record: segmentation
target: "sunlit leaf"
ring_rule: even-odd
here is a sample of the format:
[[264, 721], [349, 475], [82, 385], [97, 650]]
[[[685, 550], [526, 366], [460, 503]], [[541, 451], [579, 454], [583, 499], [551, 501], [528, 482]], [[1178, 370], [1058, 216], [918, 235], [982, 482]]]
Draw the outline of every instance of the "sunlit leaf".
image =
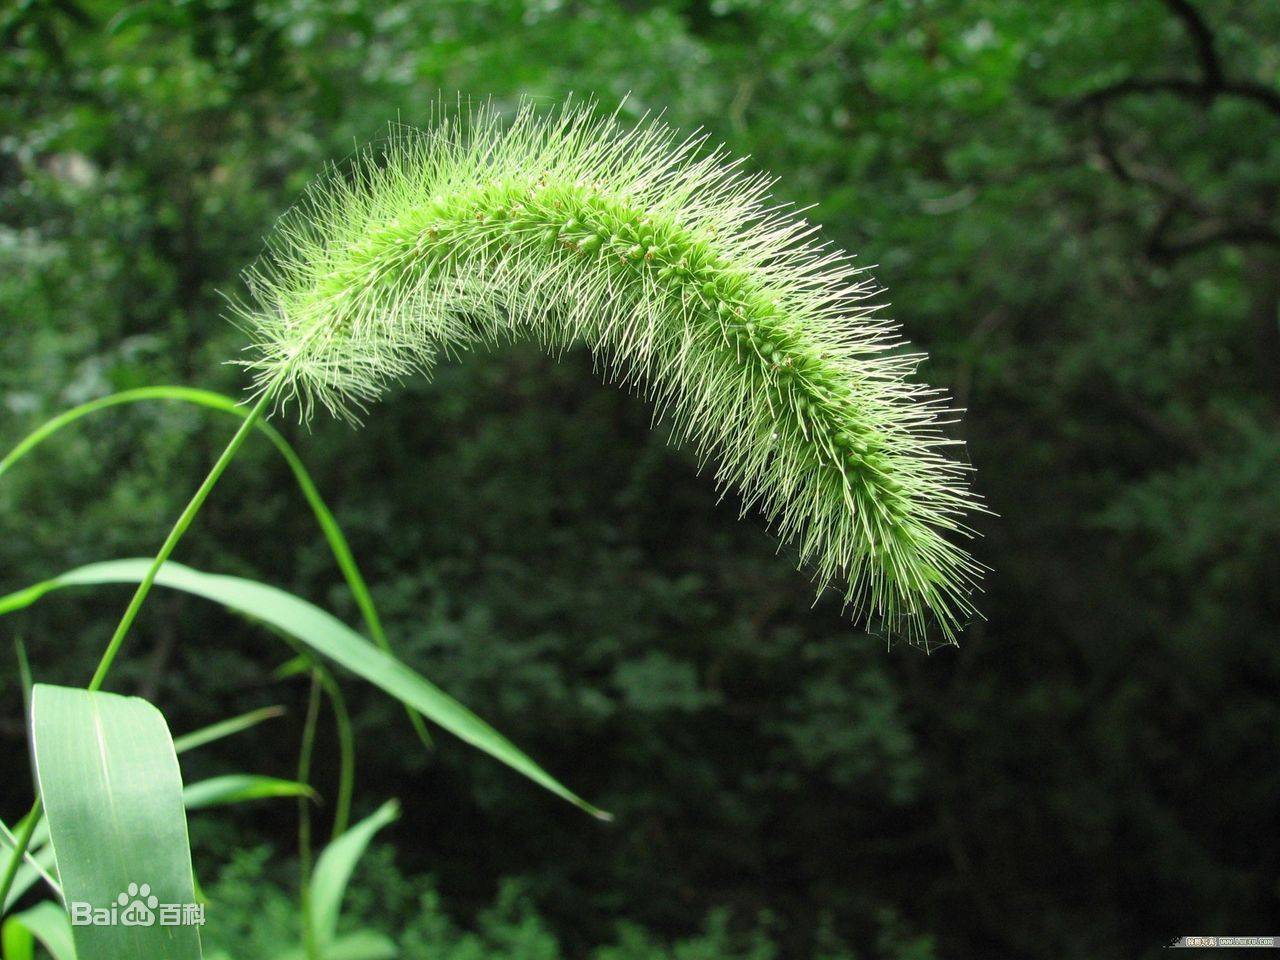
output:
[[[33, 689], [30, 727], [37, 784], [45, 807], [51, 843], [72, 922], [73, 936], [80, 960], [201, 960], [199, 926], [164, 922], [168, 903], [180, 906], [196, 902], [179, 766], [167, 725], [158, 710], [142, 699], [37, 684]], [[78, 909], [114, 911], [113, 922], [76, 924]]]

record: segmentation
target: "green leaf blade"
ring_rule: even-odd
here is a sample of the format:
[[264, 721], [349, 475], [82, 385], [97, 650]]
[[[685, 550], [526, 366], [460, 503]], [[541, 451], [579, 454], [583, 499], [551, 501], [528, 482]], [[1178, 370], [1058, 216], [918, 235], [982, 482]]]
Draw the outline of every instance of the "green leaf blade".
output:
[[280, 706], [270, 706], [257, 709], [238, 716], [227, 719], [178, 737], [174, 739], [175, 750], [179, 755], [222, 739], [250, 729], [262, 722], [283, 716], [286, 710]]
[[[31, 735], [38, 787], [46, 810], [52, 847], [73, 923], [72, 934], [80, 960], [116, 960], [142, 956], [150, 960], [201, 960], [198, 926], [162, 924], [159, 904], [194, 904], [195, 896], [180, 773], [169, 730], [159, 711], [142, 699], [41, 685], [34, 687], [31, 712]], [[125, 924], [121, 909], [117, 923], [74, 924], [78, 903], [97, 910], [118, 907], [121, 894], [129, 907], [141, 902], [147, 910], [131, 913], [131, 919], [153, 921]]]
[[7, 919], [0, 931], [0, 944], [5, 960], [32, 960], [35, 956], [35, 942], [39, 942], [55, 960], [77, 960], [70, 921], [65, 912], [56, 903], [45, 901]]
[[304, 797], [313, 800], [319, 799], [316, 794], [307, 784], [267, 776], [248, 774], [232, 774], [212, 778], [187, 785], [183, 791], [183, 802], [188, 811], [200, 810], [218, 806], [233, 805], [261, 799]]
[[315, 927], [316, 941], [322, 952], [326, 952], [335, 941], [342, 900], [355, 867], [376, 833], [399, 817], [399, 803], [391, 799], [370, 816], [355, 825], [326, 848], [318, 859], [311, 883], [312, 916]]
[[[372, 644], [331, 614], [283, 590], [244, 578], [204, 573], [171, 561], [160, 568], [155, 584], [215, 601], [236, 612], [261, 621], [301, 641], [317, 653], [337, 663], [426, 716], [466, 742], [487, 753], [554, 794], [602, 820], [611, 820], [611, 816], [577, 796], [486, 722], [403, 663]], [[86, 565], [0, 599], [0, 616], [30, 605], [49, 592], [72, 586], [137, 583], [145, 576], [151, 561], [144, 559], [126, 559]]]

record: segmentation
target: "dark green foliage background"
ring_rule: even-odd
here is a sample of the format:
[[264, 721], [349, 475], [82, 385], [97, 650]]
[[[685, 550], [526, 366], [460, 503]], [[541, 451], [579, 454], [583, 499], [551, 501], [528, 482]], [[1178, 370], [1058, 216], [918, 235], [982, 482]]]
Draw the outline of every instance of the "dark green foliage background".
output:
[[[171, 381], [236, 391], [239, 335], [220, 319], [221, 301], [277, 216], [321, 168], [399, 120], [424, 122], [435, 98], [591, 95], [708, 131], [782, 177], [780, 195], [815, 209], [830, 238], [874, 264], [910, 337], [932, 354], [924, 375], [956, 394], [980, 491], [1001, 518], [982, 520], [987, 620], [932, 657], [861, 634], [809, 585], [756, 519], [741, 523], [685, 454], [669, 450], [641, 401], [599, 383], [585, 354], [559, 364], [523, 348], [470, 358], [393, 394], [360, 432], [324, 420], [293, 434], [354, 543], [396, 642], [409, 660], [618, 818], [604, 828], [453, 741], [424, 754], [395, 706], [353, 685], [364, 803], [399, 795], [407, 816], [390, 832], [398, 873], [434, 876], [442, 907], [466, 926], [512, 876], [570, 956], [588, 956], [626, 920], [658, 940], [690, 940], [714, 912], [746, 931], [763, 921], [786, 957], [834, 956], [840, 938], [861, 956], [1096, 958], [1153, 956], [1170, 936], [1272, 933], [1280, 913], [1280, 587], [1280, 5], [1257, 0], [1031, 0], [667, 0], [455, 0], [441, 3], [22, 0], [0, 10], [0, 439], [6, 448], [47, 414], [117, 388]], [[191, 410], [150, 406], [76, 427], [0, 483], [0, 589], [10, 590], [75, 563], [150, 552], [230, 430]], [[149, 606], [112, 686], [154, 698], [179, 731], [269, 701], [293, 704], [292, 719], [191, 762], [188, 777], [236, 768], [288, 775], [303, 691], [270, 680], [284, 648], [216, 610], [164, 594]], [[356, 618], [311, 520], [270, 449], [253, 443], [178, 554], [195, 566], [260, 576]], [[41, 680], [84, 683], [125, 597], [68, 594], [2, 625], [28, 642]], [[288, 805], [196, 822], [202, 870], [230, 860], [229, 845], [276, 842], [276, 861], [292, 855]], [[21, 769], [24, 753], [16, 670], [0, 671], [2, 769]], [[15, 818], [29, 789], [22, 776], [0, 782], [0, 812]]]

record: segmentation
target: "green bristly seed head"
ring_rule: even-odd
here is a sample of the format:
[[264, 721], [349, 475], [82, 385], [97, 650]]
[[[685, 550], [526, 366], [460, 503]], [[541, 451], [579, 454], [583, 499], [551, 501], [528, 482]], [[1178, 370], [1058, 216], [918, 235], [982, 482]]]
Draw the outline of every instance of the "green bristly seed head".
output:
[[813, 570], [820, 587], [836, 586], [869, 624], [923, 643], [931, 619], [948, 641], [974, 612], [970, 599], [981, 567], [949, 538], [970, 535], [961, 518], [979, 507], [963, 481], [966, 468], [942, 455], [944, 405], [938, 392], [909, 380], [921, 357], [899, 351], [892, 327], [869, 302], [874, 286], [845, 256], [813, 241], [815, 227], [769, 203], [767, 178], [742, 174], [726, 155], [650, 121], [632, 129], [574, 106], [546, 115], [526, 107], [508, 124], [488, 108], [442, 113], [427, 131], [401, 131], [361, 156], [347, 175], [329, 174], [278, 224], [262, 262], [246, 273], [253, 303], [237, 305], [237, 319], [252, 337], [250, 366], [260, 390], [310, 416], [317, 404], [351, 420], [393, 382], [473, 346], [530, 337], [553, 351], [584, 343], [613, 381], [640, 386], [681, 439], [718, 463], [718, 480], [742, 491], [744, 511], [758, 506]]

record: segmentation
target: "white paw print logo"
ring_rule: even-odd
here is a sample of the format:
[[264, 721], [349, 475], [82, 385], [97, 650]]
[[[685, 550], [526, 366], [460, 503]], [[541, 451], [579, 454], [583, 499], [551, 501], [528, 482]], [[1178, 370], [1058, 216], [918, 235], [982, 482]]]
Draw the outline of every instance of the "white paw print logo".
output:
[[120, 915], [121, 925], [148, 927], [154, 925], [156, 918], [154, 911], [159, 902], [158, 897], [152, 895], [149, 884], [130, 883], [126, 891], [121, 893], [117, 898], [118, 905], [123, 908]]

